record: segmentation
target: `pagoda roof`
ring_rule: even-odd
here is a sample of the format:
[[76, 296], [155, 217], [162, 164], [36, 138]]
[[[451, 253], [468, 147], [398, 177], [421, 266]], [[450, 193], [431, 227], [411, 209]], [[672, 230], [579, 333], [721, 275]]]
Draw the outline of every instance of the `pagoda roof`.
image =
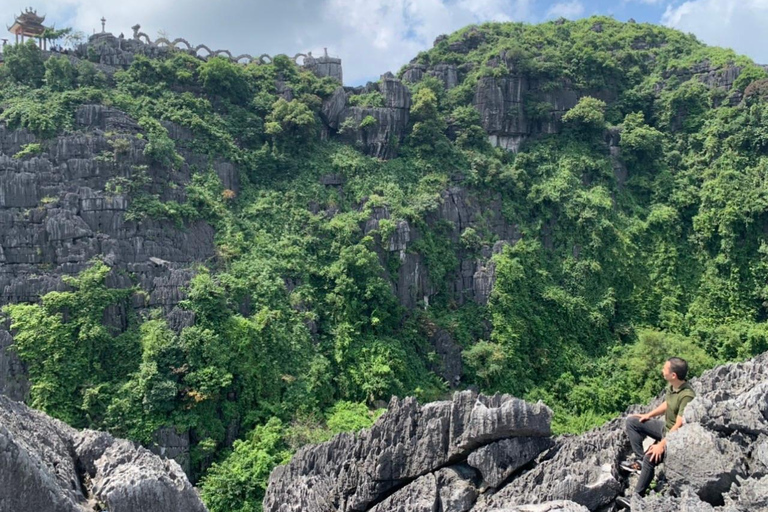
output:
[[41, 16], [38, 15], [36, 10], [34, 10], [30, 7], [17, 16], [13, 24], [7, 29], [12, 33], [37, 36], [35, 35], [41, 35], [47, 28], [42, 24], [45, 19], [45, 15]]
[[38, 15], [36, 10], [33, 10], [31, 7], [21, 13], [16, 19], [16, 21], [24, 23], [38, 24], [42, 24], [45, 19], [45, 15], [41, 16]]

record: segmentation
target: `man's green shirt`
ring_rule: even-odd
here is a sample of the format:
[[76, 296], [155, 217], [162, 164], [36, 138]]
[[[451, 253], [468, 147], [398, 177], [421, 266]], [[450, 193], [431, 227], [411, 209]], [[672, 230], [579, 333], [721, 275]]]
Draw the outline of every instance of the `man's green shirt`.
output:
[[680, 388], [675, 391], [671, 385], [667, 386], [666, 398], [667, 406], [665, 417], [665, 422], [664, 435], [675, 425], [678, 416], [682, 416], [685, 408], [695, 396], [695, 392], [686, 381]]

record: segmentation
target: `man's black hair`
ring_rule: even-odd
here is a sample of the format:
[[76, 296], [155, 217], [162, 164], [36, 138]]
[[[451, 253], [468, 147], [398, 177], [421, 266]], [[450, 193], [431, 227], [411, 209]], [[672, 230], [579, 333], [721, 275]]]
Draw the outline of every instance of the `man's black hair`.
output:
[[670, 371], [676, 374], [677, 378], [682, 381], [686, 381], [688, 370], [688, 365], [687, 361], [681, 358], [677, 357], [673, 357], [667, 360], [670, 364]]

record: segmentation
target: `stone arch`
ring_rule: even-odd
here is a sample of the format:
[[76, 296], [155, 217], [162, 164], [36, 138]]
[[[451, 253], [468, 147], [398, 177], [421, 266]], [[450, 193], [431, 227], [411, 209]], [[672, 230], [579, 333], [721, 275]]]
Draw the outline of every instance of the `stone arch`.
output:
[[233, 56], [229, 50], [218, 50], [214, 52], [213, 51], [213, 56], [218, 56], [225, 55], [231, 60], [233, 60]]
[[244, 59], [246, 60], [246, 64], [253, 62], [255, 59], [251, 55], [247, 54], [242, 54], [233, 58], [233, 59], [236, 63], [240, 63], [240, 61]]
[[[273, 60], [272, 57], [267, 54], [263, 54], [259, 56], [258, 59], [261, 64], [267, 64], [272, 63]], [[266, 62], [265, 59], [268, 59]]]
[[302, 53], [298, 53], [294, 55], [292, 59], [295, 64], [299, 65], [298, 60], [299, 58], [303, 58], [302, 64], [300, 65], [304, 65], [309, 57], [307, 54]]
[[171, 42], [167, 39], [162, 37], [157, 39], [154, 43], [155, 46], [172, 46]]
[[[213, 52], [206, 45], [202, 44], [201, 44], [194, 47], [194, 51], [195, 55], [206, 60], [212, 56], [213, 56]], [[201, 49], [206, 51], [208, 53], [205, 55], [199, 55], [199, 52]]]
[[178, 48], [178, 45], [184, 45], [186, 46], [186, 50], [188, 50], [193, 49], [191, 45], [186, 39], [182, 38], [177, 38], [171, 42], [171, 45]]

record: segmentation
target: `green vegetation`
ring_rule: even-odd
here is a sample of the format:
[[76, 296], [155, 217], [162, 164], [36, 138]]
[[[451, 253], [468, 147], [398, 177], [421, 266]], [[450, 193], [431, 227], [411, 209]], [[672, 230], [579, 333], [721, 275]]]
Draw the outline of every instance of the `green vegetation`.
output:
[[13, 158], [18, 159], [22, 159], [40, 154], [43, 152], [43, 146], [39, 143], [29, 143], [22, 146], [21, 150], [14, 155]]
[[[270, 64], [241, 66], [218, 58], [205, 63], [179, 52], [162, 61], [138, 57], [110, 83], [88, 63], [44, 62], [30, 44], [9, 50], [0, 77], [0, 120], [46, 138], [74, 128], [74, 110], [83, 103], [101, 103], [123, 110], [140, 122], [141, 134], [113, 134], [104, 160], [117, 165], [135, 143], [143, 148], [149, 167], [109, 181], [107, 194], [126, 194], [132, 203], [129, 218], [159, 217], [183, 224], [201, 218], [216, 227], [216, 258], [198, 267], [182, 307], [195, 315], [195, 324], [174, 332], [159, 311], [115, 327], [101, 325], [105, 307], [127, 307], [134, 290], [111, 290], [104, 285], [109, 268], [99, 262], [67, 282], [71, 290], [46, 294], [40, 304], [6, 306], [16, 333], [16, 349], [31, 371], [32, 404], [74, 425], [105, 429], [144, 442], [162, 425], [192, 431], [192, 471], [211, 510], [259, 510], [269, 471], [304, 443], [323, 441], [336, 432], [367, 427], [392, 394], [428, 400], [448, 397], [449, 387], [436, 373], [440, 361], [428, 339], [439, 329], [449, 332], [464, 351], [462, 384], [546, 401], [555, 411], [556, 432], [576, 432], [595, 426], [661, 391], [660, 365], [671, 353], [690, 359], [694, 375], [720, 362], [750, 357], [768, 349], [768, 238], [768, 83], [764, 70], [727, 50], [707, 47], [688, 35], [648, 24], [621, 24], [607, 17], [560, 24], [489, 24], [460, 30], [417, 58], [419, 64], [462, 64], [461, 82], [449, 91], [433, 76], [413, 85], [410, 124], [397, 158], [381, 162], [333, 140], [320, 140], [320, 107], [339, 84], [299, 69], [284, 56]], [[516, 80], [522, 72], [538, 87], [524, 97], [531, 124], [551, 122], [553, 98], [566, 84], [582, 98], [562, 118], [562, 133], [531, 138], [516, 155], [491, 147], [471, 100], [480, 81]], [[496, 242], [493, 212], [518, 229], [522, 239], [492, 256], [497, 280], [487, 306], [460, 299], [451, 289], [462, 260], [472, 262]], [[411, 309], [402, 308], [392, 288], [404, 261], [388, 245], [401, 220], [420, 233], [402, 255], [417, 255], [434, 293]], [[482, 214], [458, 234], [438, 215], [445, 190], [458, 184]], [[689, 69], [706, 61], [718, 74], [730, 63], [744, 68], [731, 91], [706, 84]], [[154, 185], [181, 171], [190, 171], [184, 202], [162, 201]], [[216, 159], [232, 161], [241, 171], [239, 191], [226, 190], [213, 168]], [[210, 165], [192, 169], [182, 156], [190, 149], [209, 157]], [[384, 97], [374, 92], [349, 99], [360, 106], [381, 107]], [[376, 116], [366, 116], [358, 124], [351, 116], [347, 129], [376, 131]], [[345, 179], [343, 190], [319, 183], [329, 173]], [[366, 233], [367, 221], [386, 207], [387, 216]], [[617, 135], [619, 153], [610, 154], [605, 133]], [[168, 122], [192, 135], [172, 140]], [[15, 155], [20, 158], [42, 151], [34, 142]], [[226, 432], [244, 433], [232, 446]], [[278, 94], [277, 80], [293, 94]]]

